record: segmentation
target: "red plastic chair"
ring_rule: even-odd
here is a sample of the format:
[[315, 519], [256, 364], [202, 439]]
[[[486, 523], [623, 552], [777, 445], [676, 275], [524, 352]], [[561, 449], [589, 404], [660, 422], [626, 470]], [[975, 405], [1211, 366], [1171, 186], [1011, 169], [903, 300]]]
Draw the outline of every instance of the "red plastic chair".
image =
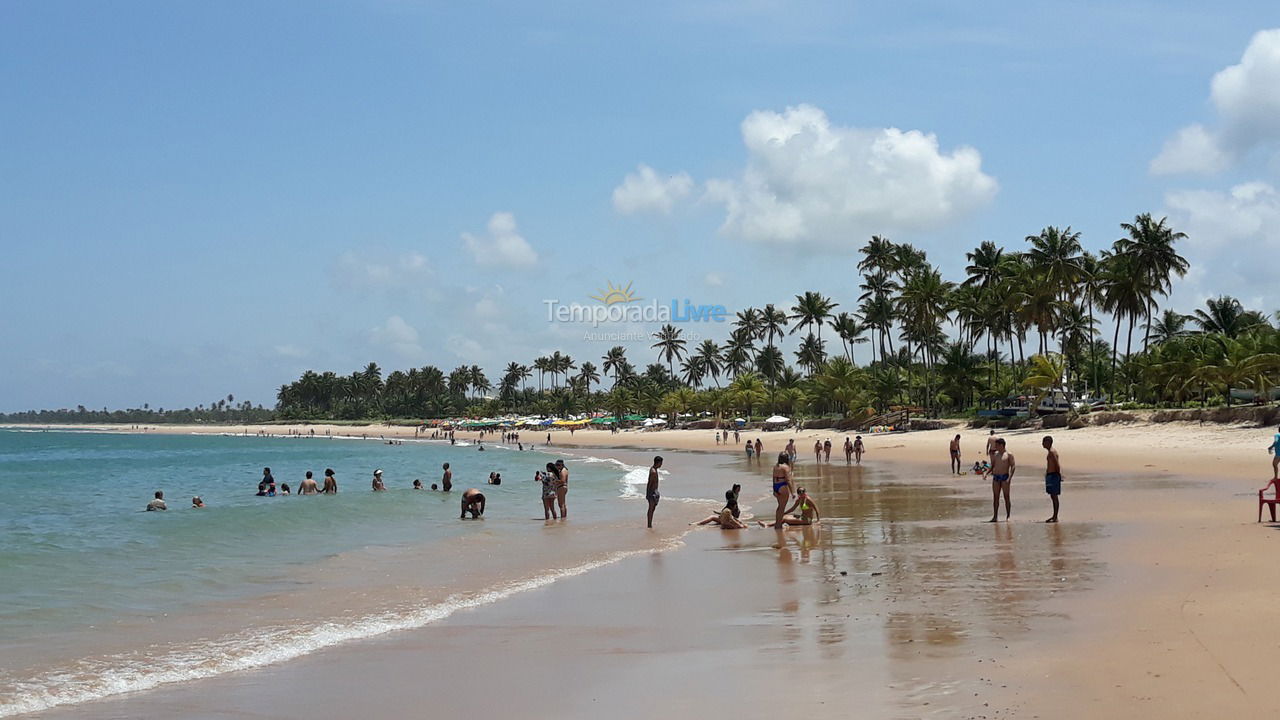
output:
[[[1258, 522], [1262, 522], [1262, 514], [1264, 505], [1268, 507], [1272, 523], [1277, 521], [1277, 504], [1280, 503], [1280, 482], [1272, 480], [1265, 489], [1258, 491]], [[1272, 499], [1267, 499], [1263, 496], [1266, 489], [1274, 485], [1276, 488], [1276, 497]]]

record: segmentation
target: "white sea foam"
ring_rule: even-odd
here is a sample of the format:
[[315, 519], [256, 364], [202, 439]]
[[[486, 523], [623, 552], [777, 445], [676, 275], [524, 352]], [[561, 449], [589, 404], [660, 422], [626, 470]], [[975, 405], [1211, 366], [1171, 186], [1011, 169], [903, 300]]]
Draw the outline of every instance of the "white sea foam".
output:
[[403, 611], [387, 611], [347, 621], [329, 622], [319, 626], [273, 628], [201, 642], [142, 661], [132, 654], [82, 662], [75, 667], [17, 684], [19, 691], [8, 697], [0, 697], [0, 718], [46, 710], [54, 707], [81, 703], [121, 694], [152, 689], [163, 685], [192, 681], [284, 662], [339, 644], [422, 627], [447, 618], [461, 610], [477, 608], [636, 556], [666, 551], [682, 544], [679, 536], [654, 549], [622, 551], [577, 566], [504, 584], [473, 594], [453, 596], [434, 604]]

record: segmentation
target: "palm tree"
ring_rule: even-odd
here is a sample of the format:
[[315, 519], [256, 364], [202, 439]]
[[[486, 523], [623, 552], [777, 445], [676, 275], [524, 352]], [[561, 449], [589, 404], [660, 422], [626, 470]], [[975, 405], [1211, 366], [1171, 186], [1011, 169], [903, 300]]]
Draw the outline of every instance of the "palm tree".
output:
[[811, 376], [825, 363], [826, 355], [823, 341], [811, 332], [802, 340], [799, 348], [796, 352], [797, 363], [808, 370]]
[[695, 355], [701, 362], [705, 374], [710, 375], [719, 388], [719, 377], [723, 369], [724, 361], [720, 347], [712, 339], [704, 339], [697, 349]]
[[880, 236], [872, 236], [869, 242], [859, 250], [864, 258], [857, 264], [857, 269], [864, 273], [869, 270], [888, 273], [893, 271], [897, 260], [896, 245], [889, 240]]
[[1194, 321], [1203, 333], [1217, 333], [1234, 339], [1250, 329], [1267, 323], [1265, 317], [1256, 312], [1246, 310], [1237, 299], [1229, 296], [1207, 299], [1205, 309], [1196, 309], [1190, 319]]
[[785, 365], [785, 360], [781, 351], [776, 346], [768, 346], [759, 352], [756, 358], [756, 367], [760, 374], [771, 382], [775, 382], [781, 373]]
[[[1037, 282], [1042, 283], [1048, 287], [1056, 299], [1065, 304], [1084, 274], [1082, 250], [1079, 233], [1068, 227], [1064, 229], [1050, 226], [1045, 228], [1038, 234], [1025, 238], [1032, 246], [1025, 256], [1036, 275]], [[1063, 339], [1059, 337], [1060, 348]], [[1041, 353], [1047, 348], [1042, 347]]]
[[1135, 258], [1130, 255], [1110, 253], [1104, 253], [1101, 263], [1102, 270], [1100, 281], [1103, 309], [1114, 315], [1116, 324], [1112, 347], [1112, 380], [1111, 395], [1115, 392], [1115, 375], [1118, 346], [1118, 337], [1122, 321], [1127, 318], [1129, 322], [1128, 344], [1125, 357], [1131, 353], [1132, 330], [1135, 320], [1147, 311], [1150, 292], [1147, 283], [1148, 277], [1138, 271]]
[[729, 340], [725, 345], [723, 359], [725, 369], [735, 378], [751, 366], [754, 354], [753, 337], [749, 335], [745, 328], [738, 328], [731, 332]]
[[853, 345], [868, 342], [868, 338], [862, 337], [866, 330], [866, 327], [857, 322], [857, 318], [849, 313], [843, 311], [830, 322], [833, 329], [841, 339], [846, 355], [850, 362], [854, 362]]
[[763, 337], [765, 329], [763, 315], [761, 311], [753, 307], [749, 307], [736, 313], [736, 319], [733, 324], [734, 328], [743, 332], [745, 336], [754, 339]]
[[[1189, 267], [1188, 261], [1177, 253], [1174, 247], [1176, 242], [1187, 237], [1185, 233], [1175, 231], [1166, 225], [1167, 217], [1156, 222], [1148, 212], [1135, 217], [1134, 223], [1122, 223], [1120, 227], [1128, 233], [1114, 243], [1116, 253], [1130, 256], [1134, 261], [1134, 269], [1144, 277], [1147, 298], [1143, 314], [1148, 325], [1155, 306], [1154, 298], [1156, 294], [1167, 296], [1171, 288], [1172, 276], [1184, 277]], [[1148, 347], [1149, 333], [1144, 335], [1143, 351]]]
[[800, 321], [791, 328], [790, 333], [794, 334], [798, 330], [811, 326], [815, 326], [817, 330], [817, 337], [821, 339], [821, 330], [826, 321], [832, 315], [831, 311], [839, 305], [828, 298], [816, 292], [807, 291], [802, 295], [796, 295], [796, 303], [791, 309], [793, 314], [787, 319]]
[[1158, 346], [1174, 339], [1186, 335], [1185, 325], [1191, 317], [1166, 308], [1159, 319], [1144, 324], [1144, 330], [1148, 335], [1153, 343]]
[[684, 358], [686, 341], [681, 336], [682, 330], [670, 324], [666, 324], [657, 332], [652, 335], [657, 341], [650, 347], [659, 350], [659, 357], [667, 359], [669, 372], [674, 376], [674, 360]]
[[594, 364], [589, 361], [584, 361], [579, 369], [578, 380], [584, 387], [585, 393], [589, 395], [591, 391], [591, 384], [600, 382], [601, 377]]
[[535, 359], [532, 364], [533, 369], [539, 372], [539, 392], [541, 395], [544, 391], [544, 381], [545, 373], [549, 371], [551, 364], [549, 358], [542, 356]]
[[623, 346], [613, 346], [602, 358], [603, 364], [602, 368], [605, 373], [613, 372], [614, 376], [614, 385], [617, 385], [619, 378], [619, 372], [626, 362], [625, 349]]
[[788, 320], [786, 313], [778, 309], [772, 304], [767, 304], [762, 312], [761, 321], [763, 336], [768, 346], [772, 348], [774, 336], [781, 337], [785, 334]]

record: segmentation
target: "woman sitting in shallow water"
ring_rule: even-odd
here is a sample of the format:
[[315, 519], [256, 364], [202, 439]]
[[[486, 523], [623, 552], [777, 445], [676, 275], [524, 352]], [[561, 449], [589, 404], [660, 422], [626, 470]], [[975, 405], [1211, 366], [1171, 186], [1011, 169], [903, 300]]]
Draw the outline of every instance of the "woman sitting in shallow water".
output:
[[[782, 517], [780, 521], [768, 524], [758, 521], [762, 527], [797, 526], [805, 526], [812, 525], [820, 521], [820, 511], [815, 501], [809, 496], [804, 488], [798, 488], [795, 501]], [[793, 514], [798, 507], [800, 511], [800, 515]]]
[[[747, 529], [748, 526], [739, 519], [740, 512], [737, 500], [737, 493], [733, 489], [726, 491], [726, 506], [720, 511], [697, 523], [699, 526], [711, 524], [717, 525], [724, 529]], [[734, 485], [735, 489], [741, 486]]]

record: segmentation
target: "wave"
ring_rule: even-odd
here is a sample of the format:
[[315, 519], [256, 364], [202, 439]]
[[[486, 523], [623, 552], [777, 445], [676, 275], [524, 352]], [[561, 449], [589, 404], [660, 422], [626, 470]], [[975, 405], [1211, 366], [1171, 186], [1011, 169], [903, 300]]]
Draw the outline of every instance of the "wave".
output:
[[405, 630], [416, 629], [446, 619], [458, 611], [481, 607], [636, 556], [657, 553], [681, 546], [683, 534], [651, 549], [620, 551], [569, 568], [496, 586], [473, 594], [457, 595], [424, 607], [376, 613], [348, 621], [332, 621], [322, 625], [268, 629], [200, 642], [141, 661], [134, 654], [118, 655], [92, 661], [86, 660], [69, 669], [46, 675], [41, 679], [16, 683], [20, 690], [9, 698], [0, 698], [0, 718], [41, 711], [60, 706], [77, 704], [175, 683], [188, 682], [289, 661], [336, 645]]

